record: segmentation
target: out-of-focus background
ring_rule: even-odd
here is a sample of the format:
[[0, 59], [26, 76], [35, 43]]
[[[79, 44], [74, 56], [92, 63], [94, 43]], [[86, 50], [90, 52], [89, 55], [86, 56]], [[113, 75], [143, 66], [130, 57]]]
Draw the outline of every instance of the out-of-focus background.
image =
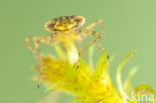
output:
[[[47, 93], [42, 85], [41, 89], [37, 89], [37, 83], [30, 80], [31, 77], [37, 73], [32, 69], [35, 64], [35, 60], [31, 52], [25, 47], [23, 42], [24, 38], [31, 36], [45, 34], [43, 35], [50, 34], [44, 30], [43, 26], [45, 22], [54, 18], [65, 15], [83, 15], [86, 19], [86, 25], [98, 19], [104, 19], [105, 23], [105, 31], [104, 36], [102, 42], [102, 46], [107, 49], [109, 54], [114, 56], [114, 59], [110, 67], [110, 73], [115, 85], [115, 76], [116, 68], [120, 60], [130, 51], [136, 48], [139, 48], [139, 52], [124, 66], [123, 75], [123, 80], [127, 75], [128, 71], [135, 65], [139, 66], [139, 70], [132, 80], [133, 86], [137, 85], [139, 83], [146, 83], [151, 85], [156, 88], [156, 27], [156, 0], [0, 0], [0, 103], [35, 103], [39, 99]], [[63, 94], [59, 99], [58, 103], [68, 103], [71, 97], [67, 94]], [[99, 51], [98, 53], [94, 53], [95, 61], [99, 55]]]

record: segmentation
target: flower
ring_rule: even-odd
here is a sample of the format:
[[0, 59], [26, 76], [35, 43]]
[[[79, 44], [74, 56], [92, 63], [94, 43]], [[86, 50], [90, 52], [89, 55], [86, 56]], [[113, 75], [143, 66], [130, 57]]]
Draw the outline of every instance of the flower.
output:
[[[41, 56], [43, 65], [40, 68], [44, 71], [42, 72], [41, 81], [45, 84], [46, 84], [48, 90], [52, 89], [56, 91], [61, 91], [68, 92], [76, 96], [76, 98], [71, 101], [71, 103], [75, 103], [79, 101], [83, 103], [135, 103], [138, 101], [136, 100], [132, 100], [129, 96], [127, 91], [132, 89], [129, 89], [131, 88], [125, 90], [124, 87], [131, 86], [129, 81], [131, 76], [135, 73], [136, 69], [136, 68], [131, 71], [129, 76], [125, 83], [125, 86], [123, 86], [121, 78], [121, 71], [124, 64], [129, 58], [135, 54], [137, 50], [134, 50], [129, 53], [120, 63], [117, 69], [117, 83], [118, 89], [116, 89], [113, 85], [110, 77], [108, 71], [108, 64], [109, 64], [107, 52], [106, 50], [103, 51], [96, 64], [96, 68], [94, 70], [91, 65], [89, 65], [82, 59], [78, 59], [78, 53], [76, 48], [72, 43], [67, 50], [67, 52], [65, 52], [57, 45], [56, 44], [55, 48], [58, 54], [58, 57], [46, 56]], [[35, 65], [35, 69], [39, 72], [39, 67]], [[140, 88], [139, 91], [141, 91]]]

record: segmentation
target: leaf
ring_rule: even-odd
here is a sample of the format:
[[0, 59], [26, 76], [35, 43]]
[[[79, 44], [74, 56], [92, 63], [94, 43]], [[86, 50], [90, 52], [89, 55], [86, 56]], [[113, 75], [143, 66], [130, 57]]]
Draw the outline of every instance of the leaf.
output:
[[60, 59], [65, 60], [66, 58], [66, 54], [65, 53], [59, 45], [54, 45], [57, 55]]
[[123, 66], [129, 58], [133, 56], [137, 51], [137, 49], [134, 50], [129, 53], [128, 54], [127, 56], [123, 58], [121, 62], [119, 64], [117, 68], [117, 73], [116, 71], [117, 75], [117, 78], [116, 79], [118, 88], [121, 95], [126, 98], [128, 97], [124, 90], [123, 91], [123, 87], [121, 77], [121, 71]]
[[135, 95], [134, 96], [142, 99], [142, 101], [145, 100], [151, 103], [155, 103], [156, 99], [156, 91], [152, 86], [145, 84], [140, 84], [136, 86], [135, 91]]
[[107, 54], [105, 49], [100, 56], [96, 65], [96, 73], [99, 77], [100, 76], [104, 74], [107, 73]]
[[93, 58], [94, 46], [96, 45], [94, 45], [90, 47], [89, 50], [88, 55], [89, 61], [89, 65], [92, 70], [94, 68], [93, 63]]
[[74, 44], [72, 43], [68, 46], [67, 51], [67, 53], [68, 59], [71, 64], [73, 64], [77, 62], [79, 58], [78, 51]]
[[123, 88], [124, 86], [124, 91], [129, 95], [131, 95], [131, 93], [133, 89], [131, 83], [131, 78], [134, 76], [138, 69], [138, 67], [133, 67], [130, 71], [124, 83]]
[[136, 95], [141, 94], [154, 94], [156, 97], [156, 91], [152, 86], [145, 84], [140, 84], [138, 85], [137, 85], [135, 89], [135, 93]]
[[77, 103], [78, 102], [83, 98], [77, 97], [75, 98], [74, 99], [69, 102], [71, 103]]
[[56, 103], [56, 102], [59, 98], [62, 93], [61, 91], [54, 91], [52, 92], [51, 92], [44, 96], [40, 98], [37, 102], [38, 103]]

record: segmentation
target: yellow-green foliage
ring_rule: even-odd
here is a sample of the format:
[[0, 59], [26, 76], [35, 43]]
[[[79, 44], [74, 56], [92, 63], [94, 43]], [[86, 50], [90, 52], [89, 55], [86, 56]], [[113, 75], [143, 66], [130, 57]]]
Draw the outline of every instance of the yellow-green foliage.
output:
[[[78, 60], [75, 62], [73, 62], [73, 56], [77, 58], [78, 54], [74, 45], [71, 45], [68, 50], [67, 53], [63, 52], [59, 46], [56, 46], [56, 50], [59, 56], [60, 57], [56, 58], [49, 56], [42, 56], [43, 64], [41, 68], [43, 69], [42, 78], [42, 82], [48, 84], [47, 88], [50, 90], [51, 89], [55, 90], [68, 92], [76, 96], [76, 98], [75, 99], [71, 101], [71, 103], [75, 103], [79, 101], [83, 103], [136, 103], [136, 101], [129, 99], [127, 99], [128, 94], [127, 93], [128, 90], [131, 90], [131, 88], [127, 88], [126, 91], [125, 91], [121, 81], [121, 71], [123, 64], [137, 51], [135, 50], [131, 52], [122, 60], [117, 69], [117, 83], [118, 89], [115, 89], [115, 88], [112, 83], [111, 79], [108, 73], [108, 59], [107, 51], [105, 50], [103, 51], [96, 64], [96, 68], [94, 69], [83, 60], [82, 59]], [[129, 77], [125, 83], [125, 87], [131, 87], [130, 82], [126, 82], [130, 79]], [[38, 71], [39, 71], [38, 65], [34, 68]], [[132, 73], [130, 74], [135, 74], [133, 73]]]

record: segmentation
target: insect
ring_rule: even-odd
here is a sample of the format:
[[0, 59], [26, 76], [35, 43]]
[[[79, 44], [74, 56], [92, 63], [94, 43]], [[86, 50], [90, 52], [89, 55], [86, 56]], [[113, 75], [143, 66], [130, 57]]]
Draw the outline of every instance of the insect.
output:
[[[37, 52], [38, 47], [39, 49], [40, 44], [44, 44], [53, 45], [56, 43], [60, 43], [64, 45], [65, 46], [70, 42], [80, 41], [81, 40], [86, 37], [87, 33], [88, 34], [95, 36], [96, 36], [96, 39], [89, 43], [84, 49], [78, 51], [79, 55], [79, 56], [95, 43], [96, 43], [99, 38], [99, 41], [97, 47], [99, 50], [103, 51], [100, 46], [101, 45], [102, 35], [104, 31], [104, 21], [101, 19], [95, 21], [90, 24], [83, 29], [78, 28], [83, 25], [85, 22], [85, 18], [82, 16], [61, 16], [61, 17], [53, 19], [47, 22], [44, 26], [45, 30], [52, 32], [51, 34], [44, 36], [37, 36], [29, 37], [24, 40], [24, 42], [27, 48], [31, 50], [38, 62], [39, 60], [39, 56]], [[100, 33], [99, 33], [95, 31], [91, 30], [96, 24], [101, 24], [101, 29]], [[33, 42], [34, 43], [32, 47], [31, 45], [30, 47], [29, 42]], [[40, 72], [40, 76], [42, 72], [42, 70], [41, 69]]]

